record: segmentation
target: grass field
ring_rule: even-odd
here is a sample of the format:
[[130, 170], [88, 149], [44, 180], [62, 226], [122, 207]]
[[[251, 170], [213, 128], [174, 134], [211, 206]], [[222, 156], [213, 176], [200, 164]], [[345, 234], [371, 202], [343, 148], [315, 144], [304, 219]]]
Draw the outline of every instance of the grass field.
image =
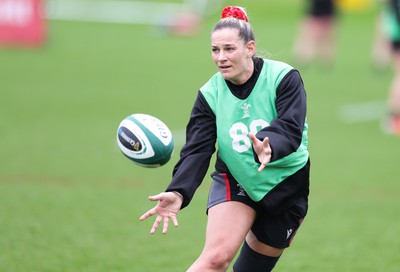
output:
[[[169, 181], [183, 141], [183, 131], [199, 87], [216, 71], [210, 57], [209, 29], [217, 19], [216, 15], [208, 19], [199, 35], [189, 38], [158, 35], [156, 30], [147, 26], [57, 21], [49, 21], [49, 38], [45, 47], [39, 50], [1, 49], [0, 57], [0, 271], [19, 272], [81, 271], [88, 272], [108, 271], [171, 272], [184, 271], [199, 254], [203, 246], [206, 216], [204, 211], [210, 180], [207, 176], [190, 206], [179, 214], [180, 228], [170, 230], [167, 235], [149, 233], [153, 220], [139, 222], [138, 217], [153, 205], [146, 197], [164, 190]], [[312, 163], [310, 206], [309, 213], [291, 248], [285, 252], [275, 271], [399, 271], [400, 189], [399, 177], [400, 139], [381, 132], [379, 118], [367, 121], [347, 122], [342, 113], [343, 107], [371, 102], [385, 102], [392, 74], [391, 70], [378, 72], [372, 68], [370, 57], [375, 11], [370, 10], [362, 12], [342, 13], [338, 22], [337, 58], [332, 68], [324, 69], [316, 64], [300, 68], [308, 94], [310, 151]], [[173, 131], [177, 142], [173, 159], [166, 166], [156, 169], [145, 169], [134, 165], [121, 155], [115, 141], [117, 125], [125, 116], [137, 112], [152, 114], [163, 120]], [[257, 36], [258, 48], [271, 53], [274, 58], [292, 63], [290, 52], [301, 15], [300, 1], [289, 0], [245, 1]], [[228, 2], [243, 5], [243, 1]], [[382, 107], [381, 117], [386, 113]]]

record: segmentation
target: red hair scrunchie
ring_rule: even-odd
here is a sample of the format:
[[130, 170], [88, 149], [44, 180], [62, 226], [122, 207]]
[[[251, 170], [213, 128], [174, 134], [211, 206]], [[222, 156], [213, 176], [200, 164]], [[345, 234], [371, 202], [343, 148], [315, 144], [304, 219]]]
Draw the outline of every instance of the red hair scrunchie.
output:
[[221, 16], [222, 19], [231, 17], [248, 22], [248, 18], [245, 12], [242, 8], [235, 6], [228, 6], [223, 9]]

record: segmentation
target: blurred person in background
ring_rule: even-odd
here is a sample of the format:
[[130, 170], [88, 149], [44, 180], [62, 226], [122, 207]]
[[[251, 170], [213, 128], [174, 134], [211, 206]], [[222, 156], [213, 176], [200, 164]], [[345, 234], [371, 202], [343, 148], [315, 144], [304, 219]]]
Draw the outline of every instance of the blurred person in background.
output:
[[383, 32], [391, 44], [392, 60], [393, 58], [394, 76], [389, 89], [388, 100], [388, 107], [389, 115], [384, 124], [384, 130], [389, 133], [395, 135], [400, 136], [400, 0], [388, 0], [382, 2], [382, 12], [381, 16], [382, 22]]
[[391, 65], [392, 57], [392, 47], [391, 43], [389, 39], [385, 34], [383, 30], [382, 21], [382, 15], [380, 10], [376, 19], [375, 26], [371, 56], [373, 67], [374, 68], [379, 71], [383, 71], [387, 69]]
[[208, 197], [206, 239], [202, 253], [187, 271], [194, 272], [216, 271], [222, 272], [227, 270], [240, 248], [240, 253], [233, 267], [234, 272], [263, 272], [272, 270], [285, 249], [289, 247], [308, 210], [309, 179], [310, 163], [309, 159], [306, 114], [306, 94], [301, 76], [297, 70], [285, 63], [255, 56], [256, 48], [254, 33], [244, 9], [239, 7], [227, 7], [223, 10], [221, 18], [211, 31], [211, 56], [218, 70], [198, 92], [186, 130], [186, 142], [180, 153], [180, 159], [174, 168], [172, 180], [165, 191], [148, 199], [158, 202], [154, 207], [141, 216], [139, 220], [144, 220], [155, 214], [156, 218], [150, 232], [154, 233], [163, 222], [162, 232], [167, 233], [170, 220], [177, 226], [177, 213], [189, 204], [208, 171], [211, 158], [218, 147], [215, 169], [211, 176], [213, 180]]
[[306, 65], [315, 60], [319, 61], [322, 65], [327, 66], [332, 65], [335, 52], [335, 34], [336, 14], [337, 12], [334, 0], [306, 0], [306, 16], [301, 23], [293, 48], [293, 54], [296, 61], [301, 65]]
[[170, 19], [168, 32], [174, 35], [179, 36], [192, 36], [198, 34], [203, 25], [205, 18], [213, 14], [217, 11], [225, 0], [184, 0], [182, 6], [181, 10], [174, 14], [172, 16]]

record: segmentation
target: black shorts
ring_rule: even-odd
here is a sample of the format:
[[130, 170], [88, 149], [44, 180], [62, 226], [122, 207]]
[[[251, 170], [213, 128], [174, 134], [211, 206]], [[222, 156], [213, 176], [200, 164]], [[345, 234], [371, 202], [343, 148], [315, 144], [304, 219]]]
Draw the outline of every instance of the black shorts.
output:
[[400, 52], [400, 40], [392, 40], [391, 42], [392, 50], [395, 52]]
[[335, 8], [334, 0], [309, 0], [308, 12], [307, 13], [312, 16], [317, 17], [333, 16], [336, 13]]
[[209, 193], [207, 210], [213, 206], [228, 201], [237, 201], [252, 207], [257, 213], [255, 221], [251, 229], [259, 241], [267, 245], [278, 248], [286, 248], [290, 246], [292, 240], [306, 215], [308, 207], [308, 193], [305, 195], [299, 195], [293, 196], [291, 200], [293, 204], [289, 207], [277, 213], [271, 213], [266, 210], [262, 202], [256, 202], [251, 199], [243, 188], [230, 174], [218, 172], [215, 172], [211, 175], [214, 180]]

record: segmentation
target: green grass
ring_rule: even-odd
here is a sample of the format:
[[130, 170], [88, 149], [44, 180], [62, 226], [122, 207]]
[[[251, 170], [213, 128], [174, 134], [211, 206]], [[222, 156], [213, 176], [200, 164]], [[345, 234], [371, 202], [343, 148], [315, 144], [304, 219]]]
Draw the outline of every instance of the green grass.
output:
[[[175, 132], [185, 127], [197, 90], [215, 71], [210, 56], [209, 29], [217, 18], [215, 14], [207, 22], [199, 35], [191, 38], [156, 35], [157, 31], [147, 26], [50, 21], [49, 26], [49, 39], [45, 47], [38, 50], [2, 49], [0, 55], [0, 271], [139, 271], [184, 271], [202, 250], [206, 220], [205, 207], [210, 178], [206, 178], [190, 206], [181, 212], [179, 229], [171, 228], [167, 235], [149, 233], [153, 220], [139, 222], [138, 217], [152, 206], [146, 196], [163, 191], [170, 179], [172, 167], [177, 160], [182, 140], [178, 141], [173, 159], [165, 166], [158, 169], [143, 169], [132, 164], [118, 151], [115, 140], [116, 128], [121, 120], [130, 113], [141, 112], [157, 115]], [[350, 124], [343, 121], [339, 113], [344, 105], [373, 101], [385, 101], [392, 74], [390, 70], [378, 73], [371, 68], [370, 53], [375, 12], [370, 12], [342, 14], [339, 21], [337, 58], [331, 70], [323, 69], [316, 64], [299, 68], [303, 76], [309, 100], [310, 149], [312, 162], [311, 191], [309, 213], [291, 248], [286, 251], [277, 266], [276, 271], [397, 271], [400, 266], [397, 252], [400, 247], [398, 212], [400, 208], [398, 174], [400, 139], [381, 133], [379, 120]], [[291, 62], [290, 51], [301, 15], [299, 2], [287, 1], [252, 1], [246, 4], [256, 32], [259, 49], [271, 52], [275, 59]]]

